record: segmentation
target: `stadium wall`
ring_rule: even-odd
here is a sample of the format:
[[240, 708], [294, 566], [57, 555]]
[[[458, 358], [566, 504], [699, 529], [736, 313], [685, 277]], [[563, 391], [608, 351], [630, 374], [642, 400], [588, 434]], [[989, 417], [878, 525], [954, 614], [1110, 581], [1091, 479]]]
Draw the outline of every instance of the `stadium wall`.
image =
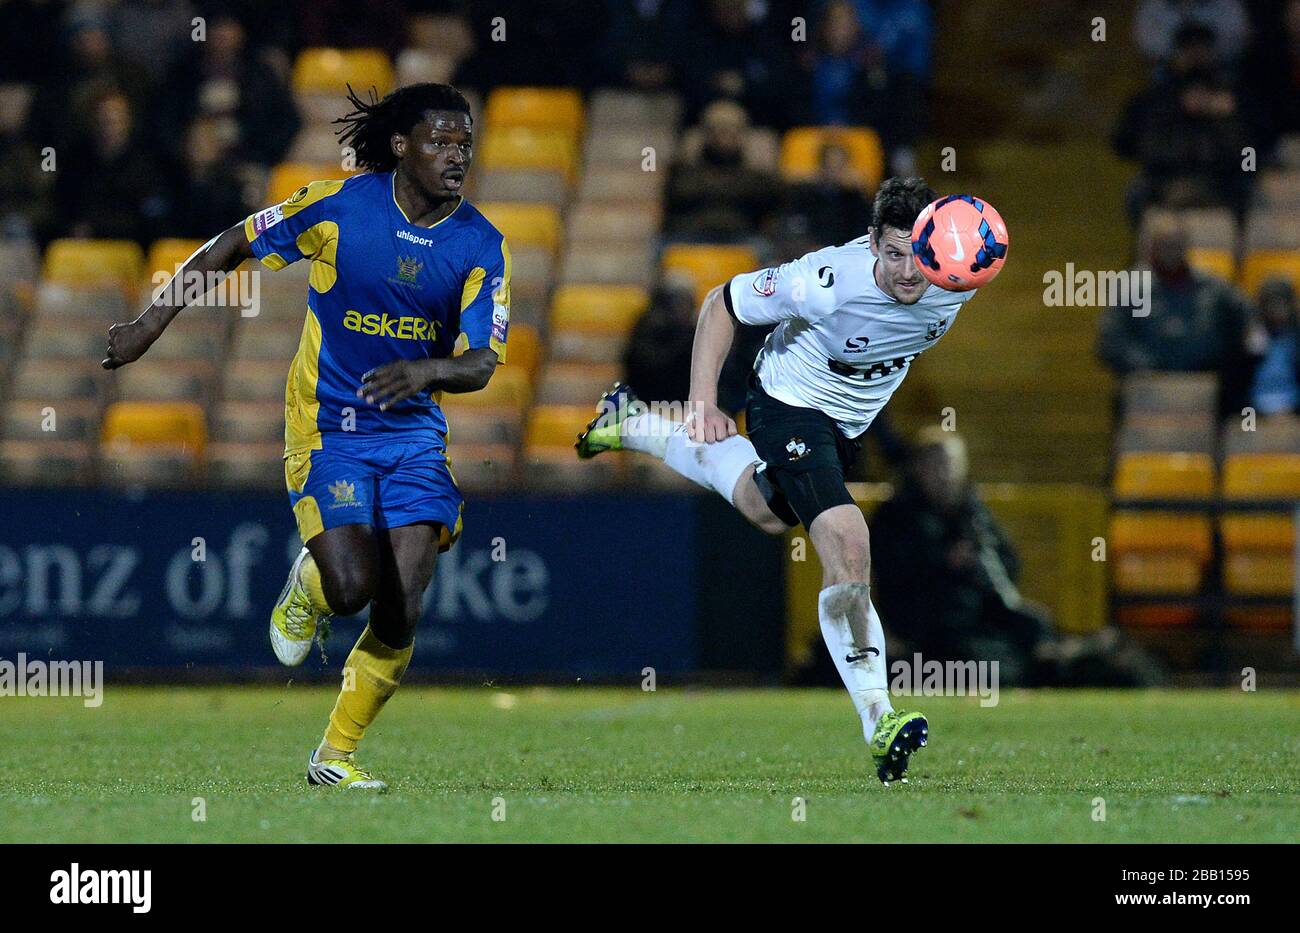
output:
[[[412, 677], [547, 680], [595, 679], [639, 682], [648, 666], [661, 676], [722, 672], [775, 677], [782, 667], [784, 614], [781, 541], [755, 532], [724, 504], [699, 495], [510, 496], [474, 500], [466, 507], [464, 537], [440, 559], [417, 640]], [[266, 620], [300, 542], [282, 495], [214, 492], [128, 492], [10, 489], [0, 536], [0, 656], [103, 660], [108, 678], [219, 679], [282, 676], [266, 644]], [[334, 678], [365, 618], [336, 619], [325, 665], [317, 654], [293, 674], [296, 679]]]

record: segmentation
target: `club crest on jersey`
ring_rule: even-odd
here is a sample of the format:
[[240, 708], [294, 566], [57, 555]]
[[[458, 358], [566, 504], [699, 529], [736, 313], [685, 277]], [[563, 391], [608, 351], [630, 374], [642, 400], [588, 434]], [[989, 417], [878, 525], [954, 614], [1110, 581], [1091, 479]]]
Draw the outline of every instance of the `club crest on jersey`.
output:
[[334, 497], [333, 507], [358, 505], [355, 495], [355, 485], [344, 480], [340, 480], [331, 484], [327, 488]]
[[779, 267], [770, 267], [757, 275], [752, 282], [752, 287], [756, 294], [762, 297], [769, 297], [777, 291], [777, 282], [779, 278]]
[[398, 270], [397, 277], [399, 281], [410, 284], [415, 284], [422, 269], [424, 264], [413, 257], [398, 256], [397, 265]]
[[946, 318], [936, 322], [930, 322], [927, 327], [927, 332], [925, 338], [928, 342], [938, 339], [946, 330], [949, 321]]
[[785, 447], [789, 455], [789, 461], [793, 462], [801, 459], [807, 455], [810, 449], [802, 438], [798, 437], [792, 437]]

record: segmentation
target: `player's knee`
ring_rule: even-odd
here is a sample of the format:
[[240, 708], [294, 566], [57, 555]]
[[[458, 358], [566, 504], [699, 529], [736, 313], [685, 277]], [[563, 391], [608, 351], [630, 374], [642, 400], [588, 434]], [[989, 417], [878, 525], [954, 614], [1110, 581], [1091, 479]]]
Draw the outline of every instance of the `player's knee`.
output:
[[322, 583], [331, 607], [337, 615], [351, 615], [364, 609], [372, 600], [375, 586], [373, 576], [363, 567], [350, 567], [331, 574], [323, 574]]

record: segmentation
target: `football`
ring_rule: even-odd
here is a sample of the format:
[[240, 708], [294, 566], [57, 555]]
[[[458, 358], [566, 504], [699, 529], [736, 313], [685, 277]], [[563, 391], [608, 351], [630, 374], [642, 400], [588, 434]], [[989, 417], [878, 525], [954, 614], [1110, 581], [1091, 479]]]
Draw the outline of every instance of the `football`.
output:
[[984, 286], [996, 277], [1004, 265], [1009, 244], [1007, 228], [998, 211], [989, 203], [970, 195], [949, 195], [933, 201], [920, 212], [912, 231], [912, 250], [919, 269], [930, 282], [952, 291], [966, 291]]

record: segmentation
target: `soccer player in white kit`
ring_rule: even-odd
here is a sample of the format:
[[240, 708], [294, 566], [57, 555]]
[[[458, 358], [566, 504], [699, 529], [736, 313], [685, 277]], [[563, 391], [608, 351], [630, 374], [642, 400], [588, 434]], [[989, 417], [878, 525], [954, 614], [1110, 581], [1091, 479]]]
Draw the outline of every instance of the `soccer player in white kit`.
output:
[[[629, 386], [618, 384], [601, 398], [599, 415], [577, 441], [578, 455], [584, 459], [611, 450], [634, 450], [657, 456], [680, 474], [723, 495], [758, 528], [777, 535], [800, 523], [806, 528], [824, 568], [818, 610], [821, 631], [862, 723], [879, 778], [886, 784], [904, 778], [911, 754], [928, 742], [928, 722], [921, 713], [893, 711], [888, 691], [885, 638], [869, 589], [870, 554], [867, 523], [846, 487], [845, 474], [860, 448], [860, 438], [903, 381], [911, 361], [942, 338], [974, 291], [952, 292], [930, 284], [914, 261], [910, 234], [918, 215], [936, 196], [921, 178], [890, 178], [876, 194], [869, 235], [843, 245], [824, 248], [779, 266], [737, 276], [711, 290], [703, 302], [693, 346], [690, 396], [685, 423], [667, 420], [641, 403]], [[736, 323], [776, 326], [755, 360], [747, 402], [747, 438], [738, 434], [735, 421], [717, 406], [717, 380], [733, 339]]]

